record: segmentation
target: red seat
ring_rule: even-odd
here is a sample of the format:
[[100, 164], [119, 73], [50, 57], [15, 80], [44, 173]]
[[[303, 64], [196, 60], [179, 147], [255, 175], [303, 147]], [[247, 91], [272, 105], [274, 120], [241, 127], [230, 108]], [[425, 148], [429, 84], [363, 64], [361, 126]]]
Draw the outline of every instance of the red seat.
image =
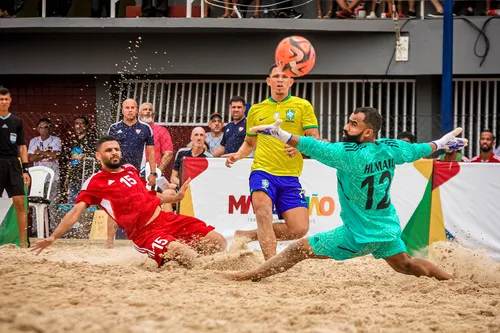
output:
[[[169, 6], [168, 17], [185, 18], [186, 16], [186, 6]], [[126, 18], [132, 18], [141, 17], [141, 6], [126, 6]], [[192, 6], [192, 17], [201, 17], [201, 6]]]

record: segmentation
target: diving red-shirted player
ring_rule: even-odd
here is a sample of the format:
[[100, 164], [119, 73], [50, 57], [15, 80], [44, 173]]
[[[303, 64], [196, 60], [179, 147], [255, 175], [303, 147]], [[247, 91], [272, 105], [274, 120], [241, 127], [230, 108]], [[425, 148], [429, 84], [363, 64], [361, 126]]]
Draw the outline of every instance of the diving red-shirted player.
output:
[[154, 259], [160, 268], [168, 259], [174, 259], [189, 265], [198, 254], [193, 249], [205, 254], [225, 250], [227, 244], [224, 237], [202, 221], [193, 217], [165, 212], [160, 207], [161, 203], [168, 203], [179, 202], [184, 196], [189, 180], [185, 183], [178, 192], [168, 190], [160, 194], [155, 191], [148, 191], [144, 180], [133, 166], [128, 164], [121, 166], [121, 152], [119, 143], [112, 136], [104, 136], [97, 143], [96, 157], [101, 163], [102, 169], [90, 177], [85, 183], [76, 200], [73, 208], [66, 215], [51, 236], [36, 243], [32, 250], [39, 252], [50, 245], [73, 226], [78, 220], [80, 216], [89, 205], [99, 205], [109, 215], [126, 231], [128, 238], [133, 241], [136, 249]]

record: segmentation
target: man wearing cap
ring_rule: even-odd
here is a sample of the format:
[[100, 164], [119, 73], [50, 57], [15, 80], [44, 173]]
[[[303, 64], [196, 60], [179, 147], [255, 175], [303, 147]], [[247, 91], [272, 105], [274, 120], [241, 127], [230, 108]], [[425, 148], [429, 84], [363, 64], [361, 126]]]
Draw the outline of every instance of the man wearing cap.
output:
[[206, 134], [206, 142], [209, 147], [209, 153], [212, 154], [215, 150], [221, 146], [221, 142], [223, 138], [224, 123], [222, 117], [219, 113], [215, 112], [210, 117], [208, 125], [211, 131]]
[[215, 150], [212, 155], [215, 157], [219, 157], [224, 154], [234, 153], [238, 151], [238, 150], [245, 140], [246, 130], [246, 120], [245, 113], [246, 107], [244, 98], [239, 96], [233, 96], [230, 101], [230, 105], [232, 117], [232, 122], [226, 124], [220, 145], [220, 147]]

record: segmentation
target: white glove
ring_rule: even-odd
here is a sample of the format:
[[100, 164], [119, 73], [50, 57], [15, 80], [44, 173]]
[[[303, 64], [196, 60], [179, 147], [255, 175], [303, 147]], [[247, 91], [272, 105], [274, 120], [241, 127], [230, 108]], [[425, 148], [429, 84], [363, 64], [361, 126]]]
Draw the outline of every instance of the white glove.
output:
[[272, 124], [255, 126], [249, 129], [250, 133], [255, 133], [263, 135], [271, 136], [285, 143], [289, 143], [287, 142], [292, 138], [292, 134], [289, 133], [285, 131], [280, 128], [280, 124], [282, 123], [282, 119], [278, 119]]
[[432, 142], [437, 146], [437, 150], [443, 149], [455, 151], [459, 150], [468, 145], [468, 140], [465, 138], [457, 138], [456, 136], [460, 134], [462, 132], [462, 128], [459, 127], [445, 135], [440, 139]]

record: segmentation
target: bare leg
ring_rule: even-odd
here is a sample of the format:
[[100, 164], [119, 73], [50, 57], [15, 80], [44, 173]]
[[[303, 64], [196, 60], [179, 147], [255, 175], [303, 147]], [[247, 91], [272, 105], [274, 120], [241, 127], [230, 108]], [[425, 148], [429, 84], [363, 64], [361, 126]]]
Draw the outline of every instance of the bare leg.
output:
[[276, 255], [276, 249], [277, 243], [276, 236], [273, 229], [272, 212], [272, 201], [266, 193], [262, 191], [254, 191], [252, 194], [252, 203], [257, 222], [257, 228], [256, 232], [264, 257], [266, 260]]
[[259, 18], [260, 16], [260, 4], [261, 0], [255, 0], [255, 8], [253, 17], [255, 18]]
[[328, 8], [327, 12], [323, 18], [324, 19], [328, 19], [332, 17], [333, 9], [333, 0], [329, 0], [328, 3]]
[[230, 4], [229, 0], [224, 0], [224, 4], [225, 10], [224, 14], [219, 18], [228, 18], [230, 16], [230, 12], [229, 7], [230, 7], [229, 2]]
[[199, 253], [206, 255], [215, 254], [213, 253], [224, 251], [227, 246], [227, 242], [225, 238], [220, 234], [213, 230], [200, 240], [200, 241], [196, 249]]
[[14, 207], [16, 211], [17, 215], [17, 221], [20, 238], [20, 248], [27, 248], [27, 215], [24, 204], [24, 196], [13, 196], [12, 198]]
[[337, 2], [339, 6], [340, 8], [341, 6], [341, 9], [345, 10], [350, 11], [350, 9], [345, 1], [346, 0], [337, 0]]
[[105, 247], [110, 249], [114, 247], [114, 242], [116, 231], [118, 226], [114, 220], [108, 215], [107, 218], [107, 240], [105, 246]]
[[412, 258], [405, 252], [386, 258], [384, 258], [389, 265], [397, 272], [409, 275], [413, 275], [418, 277], [422, 276], [433, 277], [439, 280], [443, 280], [454, 279], [454, 276], [443, 271], [430, 262], [424, 259], [418, 258]]
[[415, 0], [409, 0], [409, 11], [414, 12], [415, 12]]
[[192, 268], [196, 264], [196, 260], [200, 257], [199, 253], [189, 246], [176, 241], [175, 241], [168, 244], [167, 250], [164, 255], [165, 259], [176, 261], [182, 265], [188, 268]]
[[431, 0], [431, 1], [435, 8], [438, 13], [443, 13], [444, 11], [443, 7], [442, 6], [438, 0]]
[[321, 0], [316, 0], [316, 5], [318, 16], [317, 14], [317, 19], [321, 19], [322, 17]]
[[[297, 207], [282, 213], [286, 223], [272, 223], [272, 210], [270, 220], [274, 236], [274, 251], [273, 257], [276, 253], [277, 240], [284, 241], [298, 239], [305, 236], [309, 229], [309, 216], [308, 209], [304, 207]], [[250, 230], [246, 231], [238, 230], [234, 233], [234, 238], [239, 240], [246, 239], [246, 242], [256, 241], [261, 239], [258, 235], [258, 229], [256, 230]], [[269, 204], [272, 204], [269, 198], [265, 192], [261, 192], [269, 199]], [[264, 256], [266, 260], [270, 258], [266, 256], [263, 249]], [[259, 226], [259, 218], [257, 215], [257, 222]], [[252, 202], [256, 201], [252, 197]]]
[[244, 272], [227, 274], [223, 274], [223, 276], [229, 279], [238, 281], [247, 280], [257, 280], [286, 271], [298, 263], [309, 258], [328, 258], [326, 257], [314, 256], [312, 249], [309, 245], [309, 238], [303, 238], [303, 239], [296, 241], [279, 254], [273, 257], [258, 267], [252, 270]]

